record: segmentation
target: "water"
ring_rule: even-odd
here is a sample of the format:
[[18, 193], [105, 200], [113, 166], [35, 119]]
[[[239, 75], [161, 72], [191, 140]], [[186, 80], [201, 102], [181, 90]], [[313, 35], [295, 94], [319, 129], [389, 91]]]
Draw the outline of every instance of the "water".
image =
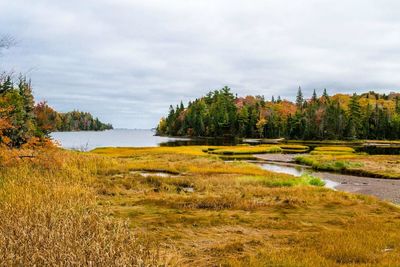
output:
[[260, 165], [262, 166], [261, 167], [266, 170], [279, 173], [283, 173], [288, 174], [299, 177], [304, 174], [307, 173], [312, 175], [321, 179], [325, 182], [325, 187], [333, 189], [336, 189], [334, 188], [340, 184], [336, 182], [328, 179], [324, 179], [321, 177], [316, 173], [310, 172], [310, 170], [302, 167], [300, 166], [291, 166], [281, 165], [268, 163], [264, 163]]
[[91, 150], [100, 147], [152, 147], [179, 141], [188, 141], [188, 139], [182, 138], [173, 138], [154, 136], [154, 132], [150, 130], [130, 130], [114, 129], [116, 130], [98, 131], [60, 132], [55, 132], [51, 134], [52, 139], [59, 142], [61, 146], [68, 149]]
[[272, 164], [267, 163], [265, 164], [261, 164], [261, 167], [266, 170], [279, 173], [283, 173], [288, 174], [299, 177], [300, 176], [305, 173], [305, 172], [304, 168], [298, 166], [294, 167], [282, 165]]
[[238, 143], [239, 140], [223, 138], [182, 138], [179, 137], [175, 138], [154, 136], [155, 132], [150, 130], [113, 129], [115, 130], [99, 131], [59, 132], [50, 133], [53, 140], [58, 141], [63, 148], [72, 149], [83, 150], [85, 151], [100, 147], [145, 147], [168, 146], [200, 145], [234, 145]]

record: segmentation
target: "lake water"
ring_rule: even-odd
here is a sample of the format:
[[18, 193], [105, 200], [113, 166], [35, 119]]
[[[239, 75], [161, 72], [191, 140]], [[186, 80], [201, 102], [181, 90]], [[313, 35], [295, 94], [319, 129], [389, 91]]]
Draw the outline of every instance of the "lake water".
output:
[[85, 151], [91, 150], [98, 147], [145, 147], [168, 146], [197, 145], [233, 145], [237, 143], [237, 141], [230, 139], [217, 138], [207, 139], [175, 138], [154, 136], [155, 132], [150, 130], [113, 129], [115, 130], [99, 131], [60, 132], [51, 133], [52, 139], [60, 143], [62, 147], [69, 149], [73, 149]]
[[154, 132], [150, 130], [136, 130], [114, 129], [115, 130], [99, 131], [60, 132], [51, 133], [52, 139], [60, 143], [62, 147], [70, 149], [89, 150], [99, 147], [151, 147], [170, 144], [173, 145], [180, 141], [189, 141], [189, 139], [181, 138], [174, 138], [154, 136]]

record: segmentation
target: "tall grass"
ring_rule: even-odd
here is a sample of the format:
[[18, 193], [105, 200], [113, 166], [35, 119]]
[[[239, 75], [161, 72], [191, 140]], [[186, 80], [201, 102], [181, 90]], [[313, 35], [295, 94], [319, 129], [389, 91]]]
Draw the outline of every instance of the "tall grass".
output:
[[[343, 193], [324, 188], [321, 180], [308, 176], [297, 178], [290, 175], [269, 172], [249, 163], [233, 162], [224, 162], [215, 157], [196, 156], [171, 152], [158, 154], [153, 151], [151, 155], [142, 152], [141, 156], [124, 159], [128, 169], [121, 168], [119, 173], [103, 173], [97, 181], [100, 205], [110, 209], [113, 216], [128, 219], [133, 227], [137, 227], [163, 243], [173, 244], [178, 251], [181, 265], [216, 266], [372, 266], [380, 265], [396, 266], [400, 259], [400, 238], [397, 234], [400, 230], [400, 212], [397, 207], [370, 197]], [[130, 168], [162, 169], [171, 168], [180, 173], [172, 177], [144, 176], [137, 172], [128, 172]]]
[[[242, 162], [225, 162], [214, 156], [202, 152], [203, 147], [185, 148], [119, 149], [104, 149], [97, 151], [103, 155], [55, 150], [35, 151], [35, 158], [8, 157], [0, 168], [0, 265], [35, 266], [58, 265], [123, 266], [187, 265], [206, 266], [372, 266], [378, 265], [395, 266], [400, 260], [400, 211], [397, 207], [370, 197], [342, 193], [323, 188], [320, 181], [308, 176], [298, 178], [288, 175], [268, 172], [253, 164]], [[153, 170], [170, 172], [175, 175], [162, 177], [147, 172], [145, 176], [140, 170]]]
[[105, 160], [100, 157], [88, 156], [56, 149], [51, 149], [38, 152], [35, 158], [23, 160], [15, 159], [13, 163], [2, 167], [0, 173], [1, 180], [0, 193], [0, 265], [11, 266], [78, 265], [106, 266], [119, 265], [157, 265], [160, 258], [159, 252], [154, 245], [146, 242], [138, 236], [134, 234], [125, 222], [109, 218], [100, 211], [96, 204], [96, 197], [89, 184], [95, 180], [95, 176], [98, 170], [107, 166], [113, 165], [113, 161]]

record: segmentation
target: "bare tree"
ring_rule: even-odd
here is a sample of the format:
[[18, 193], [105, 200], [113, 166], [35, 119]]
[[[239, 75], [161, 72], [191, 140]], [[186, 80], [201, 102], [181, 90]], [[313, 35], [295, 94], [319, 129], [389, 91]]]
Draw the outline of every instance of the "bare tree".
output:
[[0, 36], [0, 50], [3, 49], [8, 49], [16, 44], [16, 42], [14, 38], [12, 36], [8, 35], [4, 35]]

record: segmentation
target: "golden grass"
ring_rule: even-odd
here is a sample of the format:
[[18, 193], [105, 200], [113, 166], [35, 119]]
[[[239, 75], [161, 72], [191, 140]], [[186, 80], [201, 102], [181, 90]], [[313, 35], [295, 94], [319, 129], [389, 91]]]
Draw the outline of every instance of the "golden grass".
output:
[[212, 154], [223, 155], [232, 155], [255, 154], [274, 153], [278, 153], [282, 152], [282, 149], [278, 146], [271, 146], [262, 145], [258, 146], [237, 146], [227, 147], [215, 149], [208, 150], [208, 153]]
[[[209, 148], [209, 146], [182, 146], [180, 147], [154, 147], [132, 148], [127, 147], [109, 148], [108, 147], [102, 148], [97, 148], [91, 151], [94, 153], [108, 156], [119, 157], [124, 157], [131, 158], [140, 156], [145, 155], [152, 155], [175, 154], [193, 155], [197, 156], [200, 155], [204, 155], [203, 149]], [[213, 148], [220, 148], [218, 147], [210, 147]]]
[[[41, 151], [35, 158], [11, 161], [0, 170], [0, 265], [36, 265], [153, 266], [158, 265], [189, 266], [269, 266], [395, 266], [400, 260], [400, 212], [399, 208], [371, 197], [341, 193], [317, 186], [310, 186], [311, 180], [265, 171], [253, 164], [242, 162], [224, 162], [216, 157], [202, 152], [203, 147], [183, 147], [179, 148], [100, 149], [90, 153], [81, 153], [58, 150]], [[162, 178], [152, 171], [170, 173]]]
[[298, 150], [308, 150], [309, 148], [310, 147], [303, 145], [289, 144], [285, 144], [283, 145], [279, 145], [279, 147], [283, 149]]
[[[232, 162], [226, 163], [212, 156], [196, 156], [178, 153], [160, 154], [154, 153], [126, 159], [124, 166], [118, 174], [114, 171], [100, 175], [95, 185], [99, 195], [99, 205], [110, 210], [112, 216], [129, 220], [133, 229], [138, 228], [160, 242], [173, 244], [179, 254], [179, 265], [216, 266], [220, 265], [235, 266], [343, 266], [394, 265], [400, 261], [400, 237], [397, 233], [400, 229], [400, 212], [398, 208], [371, 197], [346, 194], [319, 187], [310, 186], [289, 175], [270, 173], [248, 163]], [[145, 169], [147, 163], [147, 170], [164, 169], [170, 167], [177, 172], [170, 177], [144, 176], [137, 172], [128, 172], [132, 168]]]
[[318, 151], [341, 151], [348, 152], [352, 153], [355, 152], [353, 148], [349, 147], [339, 146], [320, 146], [322, 147], [317, 147], [313, 150]]
[[[126, 222], [106, 217], [96, 204], [96, 196], [94, 191], [90, 186], [96, 179], [96, 173], [98, 169], [107, 168], [114, 164], [114, 160], [110, 161], [97, 157], [62, 151], [56, 148], [38, 152], [35, 158], [23, 160], [16, 158], [0, 169], [0, 265], [5, 266], [86, 265], [136, 265], [145, 264], [156, 265], [159, 261], [160, 256], [154, 246], [135, 235]], [[2, 151], [2, 155], [12, 153], [8, 151]]]
[[309, 154], [314, 155], [343, 155], [355, 153], [355, 151], [354, 149], [350, 147], [338, 146], [320, 146], [322, 147], [317, 147]]
[[330, 154], [321, 154], [317, 155], [307, 155], [296, 158], [297, 162], [309, 165], [316, 169], [338, 171], [351, 174], [371, 177], [395, 179], [400, 179], [400, 155], [377, 155], [355, 154], [344, 154], [340, 155]]

